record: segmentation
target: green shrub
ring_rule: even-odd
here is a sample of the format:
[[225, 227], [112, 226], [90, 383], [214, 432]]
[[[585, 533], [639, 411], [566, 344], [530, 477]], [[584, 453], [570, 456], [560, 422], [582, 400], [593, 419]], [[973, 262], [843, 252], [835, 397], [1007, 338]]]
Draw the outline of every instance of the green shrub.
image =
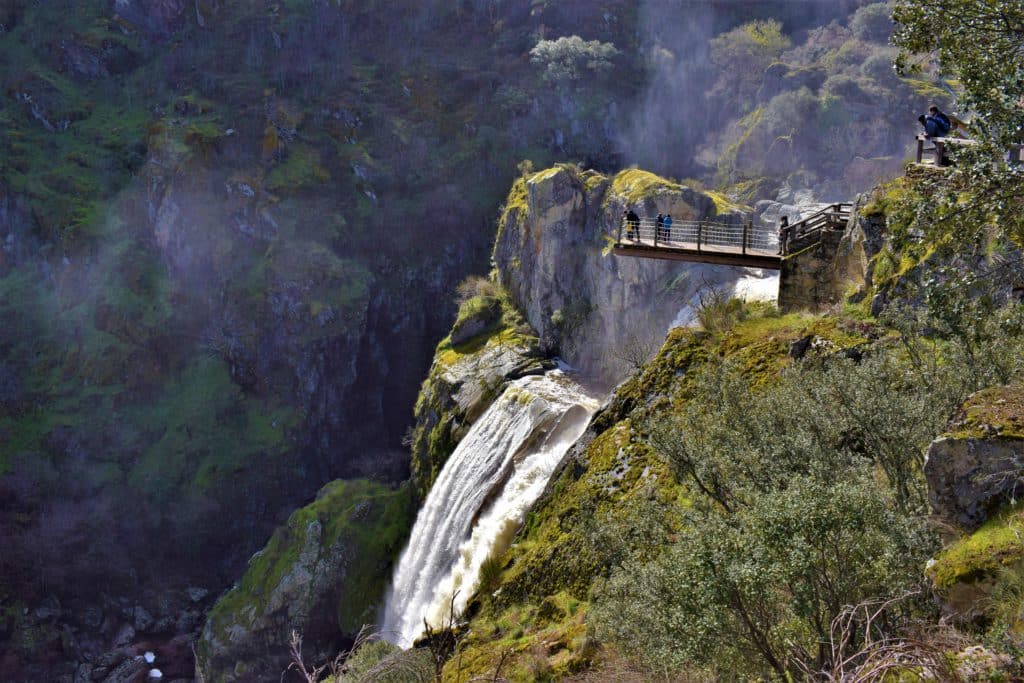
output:
[[434, 679], [434, 667], [429, 650], [423, 648], [406, 650], [381, 640], [373, 640], [364, 643], [345, 661], [338, 674], [327, 679], [330, 683], [426, 683]]
[[845, 606], [876, 596], [896, 593], [913, 584], [929, 547], [920, 542], [917, 523], [896, 513], [891, 500], [875, 486], [868, 471], [858, 468], [828, 483], [811, 476], [794, 477], [787, 487], [761, 496], [732, 515], [711, 511], [694, 513], [690, 529], [653, 562], [629, 561], [601, 589], [591, 611], [598, 635], [616, 642], [652, 667], [679, 671], [705, 666], [723, 676], [801, 676], [801, 664], [818, 670], [829, 658], [829, 625]]
[[[951, 321], [958, 312], [967, 317], [950, 323], [926, 314], [903, 325], [899, 344], [888, 338], [871, 348], [845, 349], [821, 337], [813, 337], [802, 359], [771, 385], [757, 387], [726, 362], [713, 360], [687, 374], [685, 399], [674, 405], [664, 400], [640, 427], [645, 439], [668, 464], [685, 491], [686, 507], [676, 503], [660, 517], [683, 516], [682, 531], [667, 534], [676, 540], [664, 549], [622, 535], [620, 525], [598, 516], [592, 538], [621, 538], [610, 557], [617, 563], [610, 579], [597, 587], [591, 612], [597, 634], [650, 666], [682, 672], [709, 671], [720, 676], [803, 678], [801, 672], [827, 670], [845, 663], [832, 661], [831, 622], [850, 605], [897, 597], [918, 587], [925, 559], [937, 550], [937, 538], [922, 523], [928, 507], [922, 470], [924, 449], [969, 393], [1020, 376], [1022, 337], [1016, 307], [978, 310], [949, 298]], [[929, 602], [914, 597], [887, 616], [882, 637], [897, 633], [932, 611]], [[851, 622], [850, 640], [839, 646], [853, 652], [866, 642], [861, 626]]]
[[486, 592], [492, 590], [499, 584], [503, 568], [500, 555], [491, 555], [486, 558], [481, 565], [479, 575], [479, 591]]
[[894, 26], [891, 3], [885, 2], [874, 3], [858, 9], [851, 18], [850, 27], [856, 37], [864, 41], [887, 44], [893, 32]]

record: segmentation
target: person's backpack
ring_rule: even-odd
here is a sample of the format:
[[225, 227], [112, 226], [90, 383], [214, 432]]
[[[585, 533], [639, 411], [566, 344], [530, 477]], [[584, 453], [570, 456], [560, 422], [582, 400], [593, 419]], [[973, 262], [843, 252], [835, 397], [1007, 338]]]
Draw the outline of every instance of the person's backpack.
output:
[[949, 119], [945, 114], [938, 112], [933, 117], [936, 123], [937, 135], [939, 137], [945, 137], [950, 132], [952, 125]]

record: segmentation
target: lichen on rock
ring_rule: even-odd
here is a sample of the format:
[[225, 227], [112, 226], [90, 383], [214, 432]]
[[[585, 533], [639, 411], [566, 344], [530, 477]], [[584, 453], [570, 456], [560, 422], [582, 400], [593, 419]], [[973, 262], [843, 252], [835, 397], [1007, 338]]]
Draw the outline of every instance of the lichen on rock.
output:
[[716, 215], [716, 220], [741, 221], [741, 214], [720, 214], [712, 196], [645, 171], [630, 168], [611, 178], [564, 164], [518, 180], [509, 195], [501, 218], [493, 255], [500, 283], [508, 290], [511, 300], [538, 334], [543, 352], [559, 356], [586, 375], [615, 385], [634, 368], [624, 358], [629, 348], [647, 348], [653, 353], [680, 311], [690, 305], [695, 291], [702, 286], [727, 286], [744, 272], [736, 268], [619, 257], [606, 252], [617, 234], [623, 209], [630, 206], [645, 218], [668, 212], [676, 220], [693, 220]]
[[1023, 492], [1021, 476], [1024, 471], [1024, 412], [1022, 408], [1023, 388], [1018, 385], [992, 388], [976, 393], [967, 400], [947, 433], [934, 441], [929, 448], [924, 470], [928, 483], [930, 502], [936, 514], [970, 532], [987, 520], [991, 512], [1018, 498]]
[[226, 683], [268, 678], [288, 667], [288, 639], [292, 631], [299, 633], [315, 657], [330, 658], [340, 639], [353, 639], [364, 624], [372, 623], [392, 565], [413, 520], [413, 498], [407, 486], [393, 489], [366, 480], [336, 481], [325, 485], [314, 502], [292, 514], [286, 524], [278, 528], [264, 549], [253, 556], [242, 580], [218, 601], [210, 613], [196, 649], [196, 678], [205, 683]]

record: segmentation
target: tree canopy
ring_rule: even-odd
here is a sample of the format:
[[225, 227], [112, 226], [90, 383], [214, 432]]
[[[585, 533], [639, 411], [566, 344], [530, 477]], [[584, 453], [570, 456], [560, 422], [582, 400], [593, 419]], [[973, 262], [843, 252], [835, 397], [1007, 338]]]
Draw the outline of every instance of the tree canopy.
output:
[[577, 81], [587, 72], [599, 72], [609, 70], [612, 66], [612, 59], [619, 53], [613, 44], [599, 41], [584, 41], [579, 35], [562, 36], [556, 40], [540, 40], [530, 53], [532, 62], [544, 67], [543, 78], [549, 82]]
[[898, 25], [894, 35], [894, 43], [904, 51], [897, 65], [904, 70], [911, 64], [913, 53], [933, 55], [944, 72], [959, 79], [963, 106], [977, 115], [976, 127], [981, 134], [999, 144], [1020, 143], [1024, 130], [1024, 4], [1021, 0], [994, 3], [990, 0], [935, 0], [925, 3], [915, 0], [898, 0], [893, 15]]
[[893, 40], [901, 52], [896, 65], [904, 73], [919, 67], [923, 58], [934, 60], [945, 75], [956, 80], [960, 106], [971, 118], [971, 137], [981, 144], [954, 150], [955, 167], [948, 178], [932, 180], [917, 209], [917, 224], [935, 242], [945, 234], [956, 234], [955, 247], [963, 252], [972, 246], [983, 248], [989, 234], [1005, 234], [1018, 244], [1024, 241], [1024, 195], [1021, 191], [1024, 167], [1010, 150], [1024, 142], [1024, 1], [996, 2], [989, 0], [897, 0], [893, 15], [897, 25]]

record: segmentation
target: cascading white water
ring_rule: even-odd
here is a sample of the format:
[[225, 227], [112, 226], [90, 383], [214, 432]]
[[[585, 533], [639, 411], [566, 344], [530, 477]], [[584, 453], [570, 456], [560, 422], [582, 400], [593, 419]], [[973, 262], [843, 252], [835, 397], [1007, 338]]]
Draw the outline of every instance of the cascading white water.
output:
[[580, 437], [598, 406], [597, 401], [558, 371], [542, 376], [531, 376], [514, 381], [475, 423], [446, 462], [419, 513], [409, 541], [396, 568], [380, 628], [385, 638], [406, 647], [423, 632], [424, 618], [435, 627], [445, 620], [453, 603], [456, 614], [462, 612], [477, 586], [481, 564], [493, 554], [503, 552], [571, 445]]

